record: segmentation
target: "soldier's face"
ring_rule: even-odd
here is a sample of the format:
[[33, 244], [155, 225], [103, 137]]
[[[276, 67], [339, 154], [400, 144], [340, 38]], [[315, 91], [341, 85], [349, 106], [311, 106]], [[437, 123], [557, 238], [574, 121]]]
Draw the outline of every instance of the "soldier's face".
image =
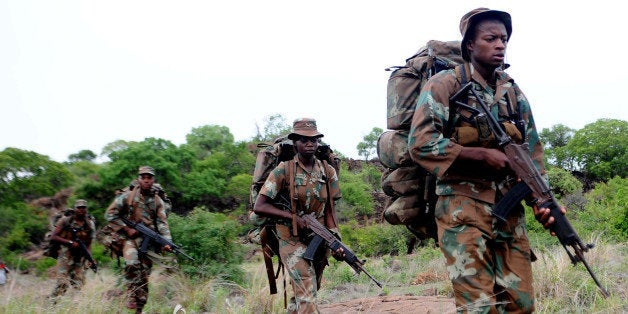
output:
[[304, 156], [312, 156], [316, 152], [319, 142], [319, 138], [315, 137], [308, 137], [302, 136], [298, 138], [295, 140], [297, 151], [300, 154]]
[[143, 174], [139, 176], [138, 181], [139, 179], [141, 189], [146, 190], [147, 190], [151, 189], [154, 183], [154, 176], [153, 176], [149, 174]]
[[82, 206], [75, 208], [75, 217], [81, 219], [85, 217], [87, 212], [87, 208]]
[[472, 61], [474, 61], [480, 65], [489, 68], [496, 68], [502, 65], [505, 59], [508, 37], [507, 31], [505, 26], [501, 21], [486, 20], [478, 23], [476, 26], [474, 39], [469, 41], [467, 47]]

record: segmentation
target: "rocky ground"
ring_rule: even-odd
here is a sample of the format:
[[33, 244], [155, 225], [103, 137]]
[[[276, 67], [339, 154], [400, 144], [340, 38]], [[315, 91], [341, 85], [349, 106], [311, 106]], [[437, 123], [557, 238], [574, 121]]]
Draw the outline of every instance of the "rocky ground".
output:
[[366, 298], [350, 300], [338, 303], [322, 305], [319, 308], [322, 314], [342, 314], [358, 313], [362, 314], [389, 313], [415, 313], [419, 314], [436, 313], [451, 313], [455, 312], [455, 308], [453, 299], [440, 296], [379, 296]]

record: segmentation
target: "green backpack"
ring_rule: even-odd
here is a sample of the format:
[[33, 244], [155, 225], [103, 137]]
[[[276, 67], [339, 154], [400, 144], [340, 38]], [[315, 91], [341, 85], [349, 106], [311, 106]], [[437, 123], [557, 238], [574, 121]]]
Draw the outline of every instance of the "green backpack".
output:
[[388, 81], [387, 94], [387, 130], [378, 138], [377, 153], [380, 161], [386, 168], [381, 181], [383, 191], [388, 197], [384, 215], [385, 220], [394, 225], [403, 225], [417, 237], [421, 240], [431, 238], [437, 240], [436, 227], [434, 216], [434, 209], [437, 198], [435, 191], [435, 178], [411, 160], [407, 145], [410, 127], [420, 91], [430, 77], [443, 70], [452, 69], [464, 62], [462, 58], [459, 41], [444, 42], [431, 40], [415, 54], [406, 60], [406, 65], [390, 67], [385, 71], [392, 71]]

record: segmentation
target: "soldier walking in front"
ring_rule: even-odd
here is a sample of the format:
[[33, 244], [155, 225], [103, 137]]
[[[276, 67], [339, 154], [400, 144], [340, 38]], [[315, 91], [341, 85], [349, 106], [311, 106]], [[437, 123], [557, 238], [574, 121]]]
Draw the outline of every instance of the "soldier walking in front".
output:
[[[139, 171], [139, 186], [118, 195], [105, 213], [105, 218], [116, 231], [122, 234], [126, 239], [124, 243], [123, 254], [125, 263], [124, 274], [127, 286], [127, 298], [126, 307], [140, 314], [147, 301], [149, 288], [149, 278], [153, 264], [153, 260], [149, 254], [141, 254], [139, 251], [143, 238], [139, 232], [126, 224], [119, 218], [125, 218], [134, 223], [142, 223], [165, 238], [171, 241], [171, 235], [167, 220], [166, 208], [164, 202], [159, 195], [159, 191], [154, 187], [155, 181], [155, 170], [148, 166], [140, 166]], [[167, 251], [173, 250], [167, 245], [160, 249]]]

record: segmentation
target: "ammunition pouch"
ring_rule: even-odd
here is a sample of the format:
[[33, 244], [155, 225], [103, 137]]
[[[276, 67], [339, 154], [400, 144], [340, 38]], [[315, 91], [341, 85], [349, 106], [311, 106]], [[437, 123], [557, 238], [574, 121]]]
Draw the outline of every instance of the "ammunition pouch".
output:
[[[453, 140], [463, 146], [485, 146], [494, 140], [494, 136], [489, 127], [488, 132], [479, 123], [477, 127], [469, 126], [456, 127], [452, 136]], [[524, 138], [517, 127], [517, 126], [509, 122], [501, 123], [505, 131], [515, 143], [522, 143]]]

